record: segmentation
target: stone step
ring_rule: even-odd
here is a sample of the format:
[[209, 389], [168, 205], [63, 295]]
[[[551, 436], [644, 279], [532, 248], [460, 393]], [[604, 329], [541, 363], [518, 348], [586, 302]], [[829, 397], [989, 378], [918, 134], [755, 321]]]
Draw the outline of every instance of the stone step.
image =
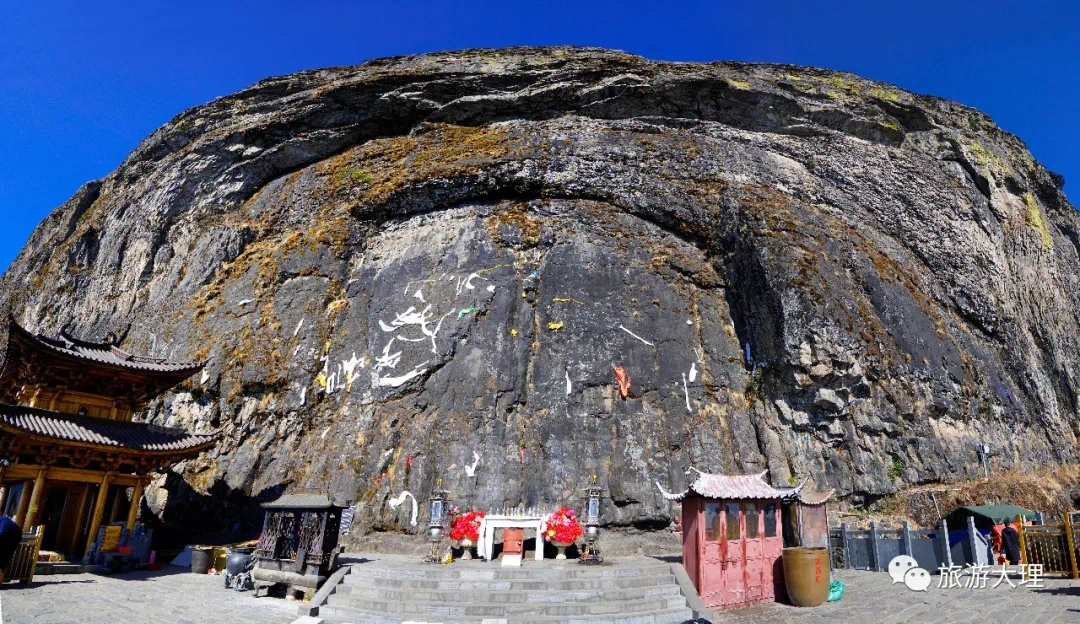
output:
[[330, 624], [399, 624], [406, 622], [417, 624], [500, 624], [504, 621], [508, 624], [551, 624], [555, 623], [572, 624], [680, 624], [693, 618], [693, 613], [687, 606], [657, 611], [606, 616], [555, 616], [521, 615], [504, 618], [493, 618], [485, 616], [399, 616], [383, 614], [378, 612], [327, 606], [320, 610], [320, 617]]
[[537, 589], [503, 590], [491, 588], [471, 588], [463, 590], [436, 591], [408, 589], [390, 589], [355, 585], [338, 587], [335, 594], [359, 599], [402, 603], [409, 602], [419, 602], [445, 604], [463, 604], [480, 603], [503, 604], [554, 604], [570, 602], [613, 602], [652, 598], [681, 596], [680, 588], [674, 582], [674, 576], [666, 583], [652, 586], [627, 589], [584, 589], [580, 588], [566, 589]]
[[40, 562], [36, 564], [35, 575], [66, 574], [101, 573], [106, 572], [105, 567], [94, 565], [83, 565], [78, 563], [62, 562]]
[[674, 584], [675, 580], [669, 569], [665, 568], [662, 573], [649, 576], [635, 576], [620, 578], [591, 578], [571, 580], [531, 580], [515, 579], [495, 580], [491, 579], [479, 580], [408, 578], [389, 578], [363, 574], [356, 571], [352, 574], [345, 576], [341, 587], [374, 588], [426, 591], [509, 591], [612, 590], [654, 587], [660, 585]]
[[607, 602], [600, 601], [548, 603], [531, 602], [513, 603], [458, 603], [410, 601], [406, 602], [373, 600], [358, 598], [345, 594], [330, 595], [327, 605], [334, 607], [342, 607], [367, 612], [432, 619], [461, 617], [508, 618], [518, 616], [555, 616], [567, 618], [590, 617], [596, 616], [609, 617], [675, 609], [686, 607], [686, 600], [681, 595]]
[[574, 564], [547, 567], [527, 566], [505, 568], [496, 563], [476, 562], [472, 564], [457, 564], [450, 566], [432, 566], [421, 568], [417, 566], [395, 565], [374, 565], [362, 564], [354, 565], [352, 577], [356, 575], [383, 578], [442, 580], [512, 580], [516, 579], [541, 580], [567, 580], [609, 578], [625, 578], [670, 574], [670, 567], [663, 563], [624, 567], [582, 566]]

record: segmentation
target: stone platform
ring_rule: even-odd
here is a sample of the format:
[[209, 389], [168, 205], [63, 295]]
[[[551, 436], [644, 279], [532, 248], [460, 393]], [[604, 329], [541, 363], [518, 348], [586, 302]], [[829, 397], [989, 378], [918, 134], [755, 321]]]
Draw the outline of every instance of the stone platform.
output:
[[[226, 590], [221, 576], [194, 575], [183, 568], [167, 566], [157, 572], [141, 571], [106, 576], [85, 573], [39, 577], [32, 583], [5, 583], [0, 590], [3, 621], [36, 624], [113, 624], [120, 622], [167, 624], [289, 624], [297, 620], [298, 603]], [[770, 604], [716, 614], [712, 621], [719, 624], [943, 623], [1036, 622], [1040, 624], [1080, 622], [1080, 581], [1048, 577], [1042, 588], [1000, 586], [983, 589], [939, 589], [937, 576], [927, 592], [915, 592], [895, 583], [884, 573], [840, 569], [835, 576], [847, 584], [843, 600], [804, 610], [785, 604]], [[549, 595], [569, 583], [577, 585], [563, 595], [579, 605], [590, 592], [608, 592], [614, 601], [630, 596], [630, 602], [644, 600], [654, 591], [664, 595], [672, 590], [655, 589], [671, 581], [663, 575], [617, 565], [615, 579], [537, 580], [487, 578], [483, 563], [461, 563], [436, 569], [467, 571], [461, 579], [437, 578], [426, 584], [396, 583], [393, 574], [360, 573], [363, 564], [357, 564], [351, 581], [338, 586], [341, 596], [360, 597], [363, 588], [389, 589], [381, 603], [401, 598], [416, 598], [413, 604], [448, 591], [484, 605], [484, 592], [475, 589], [480, 583], [504, 588], [509, 595]], [[413, 621], [420, 622], [484, 621], [500, 622], [503, 618], [491, 618], [388, 613], [365, 617], [344, 607], [326, 606], [327, 614], [307, 620], [314, 624], [325, 618], [328, 624]], [[614, 621], [618, 616], [594, 614], [587, 616], [542, 616], [526, 612], [505, 617], [507, 623], [523, 621]], [[415, 557], [405, 557], [404, 567], [388, 560], [386, 569], [400, 573], [418, 568]], [[622, 617], [622, 621], [665, 621], [642, 617]], [[558, 571], [558, 564], [549, 560], [542, 567]], [[408, 596], [401, 587], [415, 587]]]
[[237, 592], [223, 588], [223, 576], [191, 574], [189, 569], [173, 566], [165, 566], [157, 571], [144, 570], [107, 575], [86, 572], [38, 576], [30, 583], [5, 583], [0, 588], [0, 614], [5, 624], [204, 624], [289, 624], [296, 619], [297, 603], [275, 598], [254, 598], [251, 592]]
[[457, 561], [449, 565], [424, 565], [414, 556], [374, 555], [355, 559], [350, 569], [317, 615], [332, 624], [396, 624], [402, 622], [437, 622], [441, 623], [499, 621], [521, 623], [584, 622], [615, 624], [655, 624], [680, 623], [694, 617], [669, 562], [647, 557], [614, 558], [597, 567], [581, 566], [574, 561], [526, 560], [521, 567], [503, 568], [499, 562]]

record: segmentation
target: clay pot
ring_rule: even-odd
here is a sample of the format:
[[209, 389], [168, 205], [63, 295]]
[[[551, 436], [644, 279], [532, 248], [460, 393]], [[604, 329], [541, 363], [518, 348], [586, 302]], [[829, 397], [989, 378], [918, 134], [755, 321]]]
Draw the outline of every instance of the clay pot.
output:
[[830, 582], [830, 563], [827, 548], [809, 548], [797, 547], [783, 549], [783, 574], [788, 597], [792, 604], [801, 607], [815, 607], [824, 603], [828, 598]]

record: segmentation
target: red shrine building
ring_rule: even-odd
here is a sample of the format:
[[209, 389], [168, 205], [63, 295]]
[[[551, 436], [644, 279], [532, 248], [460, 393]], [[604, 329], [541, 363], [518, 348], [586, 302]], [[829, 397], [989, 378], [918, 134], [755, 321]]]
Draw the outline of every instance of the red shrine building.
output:
[[44, 526], [41, 549], [64, 553], [68, 561], [81, 559], [95, 541], [100, 526], [123, 521], [128, 532], [134, 528], [143, 491], [151, 473], [200, 454], [215, 445], [220, 432], [196, 433], [132, 421], [132, 417], [146, 407], [147, 403], [202, 370], [202, 363], [171, 363], [161, 359], [132, 355], [119, 347], [122, 341], [111, 335], [99, 343], [75, 339], [63, 331], [55, 338], [32, 334], [11, 319], [7, 351], [0, 374], [0, 451], [2, 483], [0, 510], [28, 531], [35, 526]]
[[782, 557], [784, 548], [781, 520], [781, 501], [798, 498], [801, 487], [781, 490], [772, 487], [764, 480], [765, 472], [748, 475], [731, 475], [709, 474], [692, 469], [697, 476], [686, 490], [675, 495], [660, 489], [665, 499], [682, 503], [683, 564], [704, 603], [711, 609], [728, 609], [775, 601], [778, 595], [782, 596], [784, 584]]

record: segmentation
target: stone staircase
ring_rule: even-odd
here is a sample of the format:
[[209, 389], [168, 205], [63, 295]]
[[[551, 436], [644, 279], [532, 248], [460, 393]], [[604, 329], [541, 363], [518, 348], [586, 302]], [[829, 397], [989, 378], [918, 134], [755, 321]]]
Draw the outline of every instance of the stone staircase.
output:
[[499, 564], [480, 561], [458, 562], [448, 566], [417, 564], [417, 558], [380, 559], [356, 564], [319, 609], [317, 616], [332, 624], [351, 624], [417, 622], [436, 623], [467, 622], [653, 624], [682, 623], [694, 616], [668, 563], [650, 558], [634, 557], [595, 567], [580, 566], [574, 562], [526, 562], [521, 568], [502, 568]]

